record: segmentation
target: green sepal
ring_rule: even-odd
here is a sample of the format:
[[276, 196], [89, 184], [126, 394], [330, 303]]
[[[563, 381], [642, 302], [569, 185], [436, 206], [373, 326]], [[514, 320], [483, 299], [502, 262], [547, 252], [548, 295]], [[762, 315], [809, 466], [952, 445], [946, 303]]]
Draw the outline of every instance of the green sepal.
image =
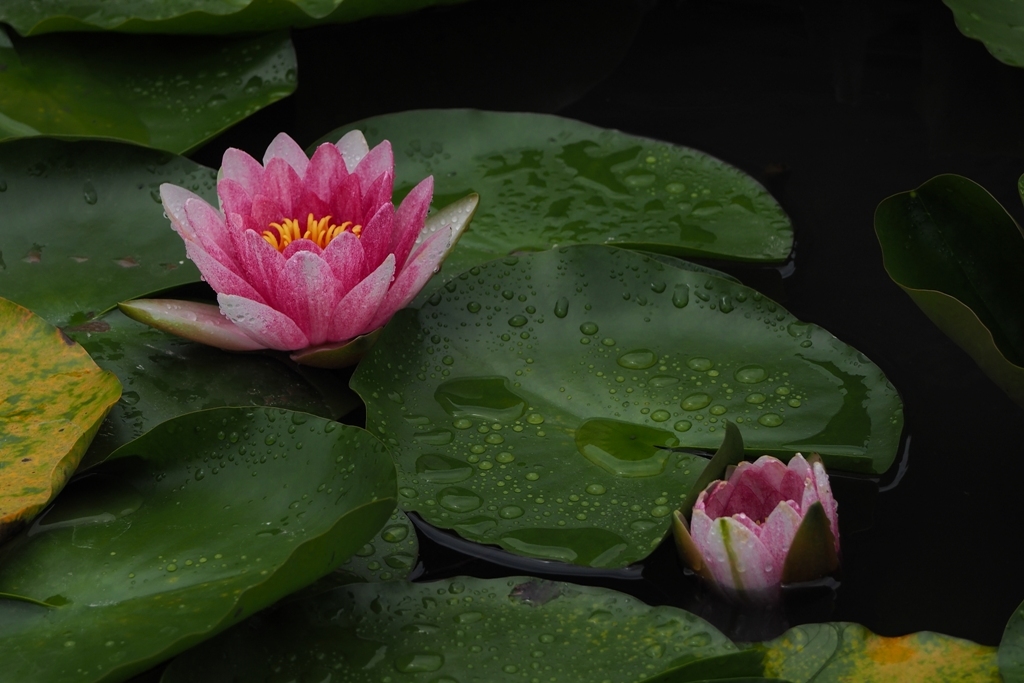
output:
[[836, 547], [836, 541], [822, 503], [818, 500], [808, 508], [794, 538], [783, 567], [782, 580], [783, 585], [820, 579], [835, 572], [839, 566], [839, 559]]

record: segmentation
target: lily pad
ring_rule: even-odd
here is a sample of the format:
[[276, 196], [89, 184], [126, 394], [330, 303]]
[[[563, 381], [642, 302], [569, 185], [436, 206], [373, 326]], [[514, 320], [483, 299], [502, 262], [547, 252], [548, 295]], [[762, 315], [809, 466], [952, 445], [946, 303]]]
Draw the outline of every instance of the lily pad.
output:
[[1024, 9], [1014, 2], [1005, 0], [943, 0], [944, 4], [952, 11], [958, 28], [965, 36], [981, 41], [992, 55], [1004, 63], [1018, 67], [1024, 67], [1024, 39], [1021, 34], [1024, 23]]
[[0, 5], [0, 22], [9, 23], [24, 36], [51, 32], [112, 30], [133, 33], [211, 33], [215, 34], [265, 31], [293, 27], [305, 27], [323, 23], [337, 23], [353, 21], [367, 17], [400, 14], [431, 6], [456, 4], [466, 0], [129, 0], [112, 4], [103, 0], [77, 0], [72, 5], [65, 0], [10, 0]]
[[98, 367], [83, 349], [32, 312], [0, 297], [0, 356], [3, 360], [3, 370], [0, 374], [0, 539], [5, 538], [34, 517], [62, 488], [79, 463], [105, 416], [121, 394], [121, 385], [113, 374]]
[[396, 153], [396, 195], [401, 196], [427, 174], [435, 177], [435, 204], [441, 205], [475, 191], [482, 200], [473, 222], [446, 263], [447, 272], [456, 272], [512, 252], [544, 250], [573, 243], [603, 243], [675, 255], [746, 261], [784, 262], [793, 245], [792, 224], [777, 203], [758, 182], [735, 168], [696, 150], [610, 130], [555, 116], [463, 110], [420, 110], [374, 117], [343, 127], [321, 139], [333, 142], [350, 129], [361, 129], [371, 144], [388, 138]]
[[266, 406], [307, 412], [329, 419], [339, 418], [360, 404], [359, 398], [345, 386], [345, 376], [335, 372], [318, 370], [314, 376], [290, 362], [263, 354], [229, 353], [178, 338], [127, 319], [120, 311], [114, 311], [104, 317], [67, 330], [67, 334], [81, 344], [101, 367], [116, 374], [126, 387], [119, 401], [100, 429], [83, 462], [84, 467], [101, 461], [117, 448], [138, 437], [165, 420], [193, 411], [225, 406]]
[[931, 632], [921, 632], [899, 637], [882, 637], [857, 624], [837, 622], [797, 626], [774, 640], [757, 646], [765, 651], [765, 675], [786, 679], [792, 683], [837, 683], [851, 681], [862, 683], [888, 683], [892, 681], [942, 681], [946, 683], [998, 683], [1002, 681], [996, 663], [996, 649], [965, 640]]
[[[174, 660], [165, 672], [162, 683], [197, 683], [209, 681], [262, 680], [270, 670], [285, 680], [308, 680], [381, 681], [403, 674], [410, 680], [425, 681], [538, 679], [590, 683], [607, 680], [640, 681], [669, 670], [676, 670], [676, 682], [760, 674], [759, 654], [739, 651], [724, 635], [695, 615], [673, 607], [649, 607], [635, 599], [608, 589], [517, 577], [487, 580], [467, 577], [426, 584], [399, 582], [348, 585], [300, 602], [292, 602], [264, 613]], [[693, 677], [684, 674], [711, 659], [719, 663], [717, 675]]]
[[184, 243], [163, 216], [158, 189], [164, 181], [188, 187], [210, 201], [215, 201], [215, 171], [171, 154], [122, 143], [98, 141], [67, 141], [33, 138], [0, 142], [0, 253], [0, 291], [6, 297], [33, 310], [55, 326], [78, 325], [120, 302], [143, 294], [199, 280], [199, 272], [185, 256]]
[[406, 578], [415, 570], [419, 554], [419, 546], [415, 528], [405, 513], [397, 508], [388, 521], [377, 535], [340, 566], [338, 573], [343, 575], [348, 574], [368, 582], [385, 581]]
[[1017, 403], [1024, 408], [1024, 280], [1019, 276], [1024, 262], [1024, 236], [1014, 220], [986, 190], [969, 179], [954, 175], [941, 175], [912, 191], [891, 196], [880, 204], [875, 214], [875, 227], [889, 275], [944, 333], [971, 355], [980, 368]]
[[178, 153], [187, 152], [260, 109], [292, 93], [296, 86], [296, 58], [289, 36], [283, 32], [259, 36], [181, 39], [159, 36], [137, 37], [82, 34], [9, 41], [0, 27], [0, 139], [30, 135], [58, 135], [117, 139]]
[[999, 646], [998, 655], [999, 669], [1004, 681], [1012, 683], [1024, 680], [1024, 603], [1015, 611], [1008, 621]]
[[678, 507], [707, 463], [687, 449], [715, 450], [721, 445], [726, 418], [739, 426], [748, 454], [787, 457], [798, 451], [821, 453], [830, 468], [881, 473], [894, 461], [902, 425], [902, 402], [877, 366], [818, 326], [801, 322], [772, 301], [743, 285], [668, 266], [626, 250], [578, 245], [521, 257], [507, 257], [464, 273], [431, 294], [423, 308], [400, 311], [352, 377], [351, 385], [367, 404], [367, 427], [390, 445], [399, 470], [400, 506], [476, 542], [496, 544], [514, 553], [596, 567], [620, 567], [645, 557], [668, 531], [672, 510]]
[[0, 548], [0, 592], [22, 595], [55, 605], [49, 609], [20, 601], [0, 600], [0, 655], [7, 680], [48, 682], [122, 680], [190, 647], [330, 572], [376, 533], [394, 509], [394, 469], [384, 447], [365, 431], [300, 413], [271, 409], [224, 408], [188, 414], [163, 424], [119, 450], [105, 465], [73, 481], [27, 532]]

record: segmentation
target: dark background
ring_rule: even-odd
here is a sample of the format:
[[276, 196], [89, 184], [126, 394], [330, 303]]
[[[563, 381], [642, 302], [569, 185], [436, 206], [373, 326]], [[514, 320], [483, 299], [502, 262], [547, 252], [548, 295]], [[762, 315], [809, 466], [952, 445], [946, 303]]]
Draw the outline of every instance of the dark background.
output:
[[[960, 173], [984, 185], [1018, 220], [1022, 211], [1015, 185], [1024, 168], [1024, 70], [1003, 65], [956, 30], [950, 10], [936, 0], [803, 0], [475, 0], [466, 4], [399, 17], [293, 32], [299, 61], [297, 94], [254, 115], [192, 156], [216, 168], [225, 147], [238, 146], [258, 156], [278, 131], [288, 131], [303, 147], [339, 125], [381, 113], [432, 106], [547, 112], [699, 149], [737, 166], [765, 184], [794, 221], [797, 242], [793, 260], [786, 268], [724, 267], [773, 297], [801, 318], [821, 325], [869, 356], [884, 370], [906, 402], [906, 476], [891, 472], [878, 483], [837, 481], [844, 559], [842, 582], [831, 610], [821, 606], [790, 619], [857, 621], [886, 636], [927, 629], [996, 645], [1007, 618], [1024, 597], [1015, 551], [1020, 543], [1022, 413], [918, 309], [886, 275], [872, 223], [874, 209], [884, 197], [916, 187], [938, 173]], [[647, 602], [693, 606], [704, 600], [695, 581], [683, 575], [666, 547], [644, 569], [645, 580], [585, 579], [636, 594]], [[518, 572], [424, 542], [422, 579], [469, 573], [487, 576]], [[736, 638], [753, 633], [731, 615], [708, 615]], [[767, 636], [786, 625], [768, 618]]]

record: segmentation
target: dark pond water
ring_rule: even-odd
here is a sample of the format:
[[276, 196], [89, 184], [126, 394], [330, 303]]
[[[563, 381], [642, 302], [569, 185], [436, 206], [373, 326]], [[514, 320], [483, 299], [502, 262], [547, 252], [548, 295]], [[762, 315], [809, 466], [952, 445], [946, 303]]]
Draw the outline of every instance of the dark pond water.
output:
[[[194, 157], [215, 168], [225, 147], [237, 146], [259, 155], [278, 130], [288, 131], [303, 147], [338, 125], [372, 115], [423, 107], [459, 107], [548, 112], [704, 150], [742, 169], [765, 184], [792, 218], [798, 236], [794, 262], [785, 269], [722, 267], [773, 297], [803, 319], [820, 324], [879, 364], [903, 396], [906, 411], [905, 460], [878, 482], [837, 480], [844, 558], [842, 582], [833, 600], [808, 595], [789, 613], [789, 620], [851, 620], [887, 636], [928, 629], [997, 645], [1006, 620], [1024, 596], [1014, 550], [1018, 544], [1024, 415], [913, 304], [885, 274], [871, 223], [880, 200], [944, 172], [962, 173], [986, 186], [1018, 219], [1022, 213], [1015, 182], [1024, 169], [1024, 71], [1005, 66], [955, 30], [950, 11], [936, 1], [707, 0], [646, 2], [635, 0], [477, 0], [412, 16], [296, 32], [300, 86], [295, 96], [270, 107], [209, 144]], [[579, 579], [632, 593], [650, 603], [710, 610], [694, 581], [684, 576], [665, 546], [642, 569], [612, 577]], [[424, 540], [421, 578], [522, 573]], [[712, 621], [737, 637], [757, 637], [765, 625], [752, 616], [715, 613]]]

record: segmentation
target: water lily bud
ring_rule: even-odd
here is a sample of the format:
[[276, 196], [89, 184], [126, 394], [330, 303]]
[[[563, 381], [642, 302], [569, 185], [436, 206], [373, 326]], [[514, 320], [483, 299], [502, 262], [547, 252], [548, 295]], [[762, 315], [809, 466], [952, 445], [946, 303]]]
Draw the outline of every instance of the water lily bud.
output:
[[839, 538], [837, 508], [823, 464], [816, 455], [806, 459], [798, 453], [786, 464], [771, 456], [763, 456], [753, 463], [741, 462], [726, 480], [713, 481], [697, 497], [689, 524], [682, 513], [676, 512], [673, 528], [681, 558], [694, 571], [729, 596], [756, 602], [768, 602], [778, 597], [780, 585], [819, 579], [835, 572], [839, 565]]

